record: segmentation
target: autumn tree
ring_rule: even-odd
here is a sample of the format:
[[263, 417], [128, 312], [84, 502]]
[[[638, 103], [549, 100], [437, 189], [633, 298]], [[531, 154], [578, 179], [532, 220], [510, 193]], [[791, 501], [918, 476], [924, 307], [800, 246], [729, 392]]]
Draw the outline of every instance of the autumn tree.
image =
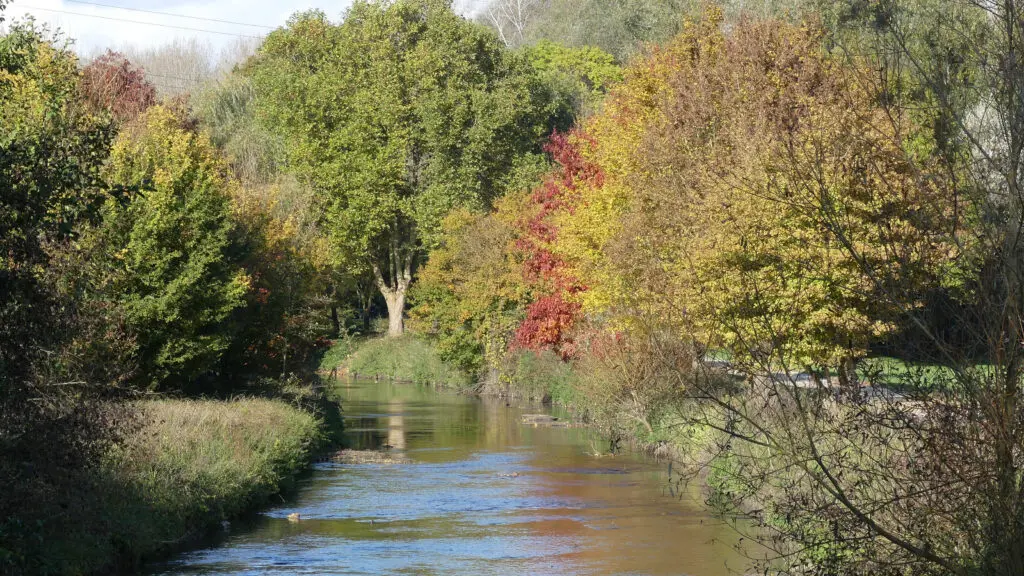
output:
[[[1020, 568], [1012, 516], [1020, 511], [1007, 439], [1015, 434], [1004, 416], [1009, 398], [1000, 353], [991, 353], [992, 365], [980, 366], [949, 346], [936, 346], [950, 359], [948, 372], [930, 378], [909, 369], [899, 380], [900, 394], [880, 385], [863, 388], [859, 379], [875, 380], [878, 375], [856, 373], [851, 359], [864, 354], [879, 337], [899, 338], [895, 318], [917, 319], [924, 292], [948, 282], [978, 283], [974, 244], [988, 236], [977, 184], [965, 185], [963, 168], [949, 164], [934, 130], [916, 114], [885, 99], [891, 86], [875, 61], [826, 54], [814, 28], [797, 29], [777, 22], [747, 23], [723, 34], [715, 14], [666, 47], [670, 64], [655, 98], [656, 112], [639, 140], [633, 161], [638, 178], [619, 195], [619, 231], [611, 235], [583, 234], [576, 252], [576, 261], [588, 262], [582, 248], [597, 246], [601, 256], [588, 261], [608, 278], [649, 279], [635, 297], [614, 283], [604, 304], [619, 317], [670, 320], [683, 338], [732, 351], [733, 368], [745, 375], [741, 383], [719, 370], [680, 366], [673, 371], [692, 402], [680, 410], [688, 420], [720, 434], [709, 474], [718, 497], [759, 520], [757, 537], [778, 553], [763, 564], [792, 573], [845, 574], [1013, 573]], [[593, 222], [585, 214], [604, 197], [587, 192], [573, 218]], [[676, 353], [666, 348], [665, 366], [673, 366]], [[1005, 343], [1005, 327], [988, 333]], [[793, 375], [802, 369], [812, 374], [804, 381]], [[826, 377], [838, 366], [838, 384]]]
[[484, 209], [511, 184], [522, 167], [536, 168], [541, 138], [550, 129], [547, 108], [551, 99], [521, 57], [506, 51], [494, 34], [455, 15], [447, 3], [433, 0], [405, 0], [392, 3], [358, 2], [350, 8], [341, 24], [334, 25], [318, 12], [295, 15], [286, 28], [271, 34], [246, 70], [257, 91], [257, 103], [267, 126], [279, 127], [286, 136], [290, 166], [321, 196], [338, 264], [369, 267], [388, 305], [390, 335], [402, 334], [405, 297], [423, 252], [436, 244], [442, 219], [454, 208]]
[[[762, 72], [758, 54], [739, 32], [728, 38], [708, 28], [693, 27], [637, 69], [631, 87], [624, 87], [608, 106], [608, 121], [595, 118], [593, 154], [610, 167], [605, 185], [582, 190], [581, 207], [566, 219], [564, 252], [581, 270], [593, 310], [613, 312], [628, 322], [629, 317], [659, 318], [706, 347], [732, 349], [738, 357], [752, 354], [770, 358], [783, 349], [790, 362], [807, 368], [846, 365], [838, 376], [852, 379], [852, 359], [865, 355], [869, 342], [893, 331], [900, 310], [881, 303], [880, 290], [897, 285], [909, 296], [939, 284], [943, 264], [956, 254], [957, 245], [940, 238], [956, 209], [954, 192], [938, 183], [921, 183], [892, 131], [884, 131], [886, 113], [870, 103], [872, 94], [843, 79], [837, 66], [817, 55], [819, 38], [812, 36], [785, 46], [793, 51], [792, 62], [781, 53], [773, 59], [779, 71]], [[840, 239], [827, 233], [830, 218], [841, 219], [862, 250], [856, 259], [840, 249]], [[642, 131], [615, 119], [622, 108], [647, 125]], [[864, 266], [887, 273], [881, 286], [864, 273]]]
[[445, 219], [441, 241], [420, 272], [417, 284], [411, 292], [412, 308], [410, 317], [421, 325], [421, 332], [434, 335], [440, 356], [471, 374], [481, 375], [500, 366], [512, 344], [514, 332], [524, 317], [523, 310], [530, 300], [530, 291], [523, 278], [522, 263], [513, 247], [517, 234], [516, 221], [523, 198], [521, 193], [501, 198], [492, 214], [476, 214], [467, 210], [455, 210]]
[[146, 109], [156, 103], [156, 87], [146, 79], [144, 70], [134, 65], [122, 54], [108, 50], [107, 52], [91, 61], [82, 71], [81, 87], [87, 101], [98, 110], [109, 110], [117, 122], [122, 123], [132, 120]]

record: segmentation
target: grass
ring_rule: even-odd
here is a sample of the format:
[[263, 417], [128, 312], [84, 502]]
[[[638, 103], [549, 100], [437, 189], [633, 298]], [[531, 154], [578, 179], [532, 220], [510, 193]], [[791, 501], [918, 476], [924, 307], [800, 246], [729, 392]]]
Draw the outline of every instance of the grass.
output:
[[911, 362], [896, 358], [879, 356], [863, 359], [858, 363], [857, 372], [859, 379], [869, 381], [873, 384], [886, 386], [896, 390], [913, 389], [922, 391], [943, 389], [955, 383], [956, 375], [952, 369], [942, 365]]
[[336, 342], [326, 351], [320, 361], [318, 371], [322, 373], [327, 373], [339, 367], [344, 365], [346, 359], [359, 347], [361, 343], [365, 342], [365, 338], [346, 335], [334, 341]]
[[238, 516], [288, 487], [298, 472], [305, 468], [324, 437], [320, 419], [277, 399], [241, 399], [230, 401], [196, 400], [158, 400], [139, 403], [140, 424], [128, 440], [111, 450], [105, 462], [83, 488], [65, 530], [46, 545], [47, 564], [41, 572], [67, 574], [96, 573], [113, 569], [112, 563], [123, 569], [136, 567], [141, 560], [171, 550], [203, 534], [223, 520]]
[[554, 353], [549, 351], [539, 352], [523, 350], [510, 357], [498, 380], [486, 383], [481, 393], [485, 395], [499, 395], [514, 400], [528, 400], [539, 401], [547, 399], [556, 404], [569, 406], [574, 405], [577, 375], [571, 364], [563, 361]]
[[[342, 365], [350, 373], [371, 377], [377, 375], [393, 379], [442, 387], [465, 388], [471, 385], [470, 377], [452, 365], [443, 361], [433, 347], [427, 342], [412, 334], [408, 334], [395, 338], [383, 337], [371, 339], [358, 343]], [[328, 356], [337, 358], [342, 354], [329, 351]]]

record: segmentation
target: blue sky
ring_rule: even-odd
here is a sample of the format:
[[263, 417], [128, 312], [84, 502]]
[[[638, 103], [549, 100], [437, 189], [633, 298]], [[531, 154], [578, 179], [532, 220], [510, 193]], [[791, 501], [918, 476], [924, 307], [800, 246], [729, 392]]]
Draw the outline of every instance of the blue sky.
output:
[[[216, 50], [244, 36], [260, 35], [268, 32], [265, 28], [151, 14], [64, 0], [13, 0], [5, 12], [8, 21], [30, 13], [36, 20], [61, 29], [76, 41], [77, 50], [84, 54], [94, 53], [108, 47], [117, 48], [129, 45], [146, 48], [167, 44], [176, 38], [194, 37], [209, 43]], [[319, 2], [307, 0], [93, 0], [98, 4], [171, 13], [206, 19], [222, 20], [274, 27], [281, 25], [289, 16], [297, 11], [319, 8], [332, 18], [338, 18], [349, 4], [351, 0], [323, 0]], [[460, 12], [471, 14], [484, 0], [456, 0], [455, 5]], [[204, 31], [175, 29], [166, 26], [199, 29]], [[143, 22], [165, 25], [161, 26], [150, 25]]]

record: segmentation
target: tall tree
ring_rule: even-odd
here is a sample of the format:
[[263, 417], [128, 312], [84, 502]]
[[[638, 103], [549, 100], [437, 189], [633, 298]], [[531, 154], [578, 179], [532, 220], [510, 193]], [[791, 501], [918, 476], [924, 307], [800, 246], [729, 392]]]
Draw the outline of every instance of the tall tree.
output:
[[537, 166], [542, 136], [550, 130], [548, 119], [550, 97], [522, 57], [507, 51], [493, 33], [454, 14], [447, 2], [440, 0], [400, 0], [396, 2], [356, 2], [339, 25], [331, 24], [321, 12], [298, 13], [284, 28], [271, 34], [246, 70], [256, 89], [258, 110], [268, 126], [278, 126], [286, 136], [289, 159], [294, 170], [317, 191], [324, 205], [339, 265], [370, 268], [389, 309], [389, 335], [402, 334], [405, 296], [421, 253], [436, 244], [442, 219], [455, 207], [482, 209], [514, 182], [523, 168]]
[[108, 202], [103, 211], [104, 223], [82, 241], [98, 263], [92, 289], [98, 298], [111, 302], [123, 315], [131, 332], [137, 335], [138, 347], [136, 351], [146, 385], [155, 386], [187, 384], [211, 368], [231, 342], [224, 323], [231, 311], [240, 306], [251, 282], [229, 252], [232, 247], [231, 192], [238, 184], [226, 175], [226, 166], [206, 137], [188, 130], [170, 109], [156, 105], [138, 118], [134, 124], [121, 132], [113, 146], [105, 177], [112, 183], [143, 189], [127, 203]]
[[62, 528], [63, 511], [59, 506], [80, 481], [76, 471], [96, 462], [109, 421], [97, 413], [91, 401], [103, 387], [81, 382], [78, 373], [69, 381], [57, 380], [48, 369], [73, 326], [67, 305], [41, 277], [51, 263], [50, 248], [69, 242], [78, 226], [94, 217], [108, 193], [99, 175], [108, 152], [112, 132], [109, 118], [95, 115], [78, 98], [78, 61], [64, 41], [29, 23], [16, 23], [0, 37], [0, 456], [0, 573], [20, 574], [40, 572], [47, 559], [47, 535]]

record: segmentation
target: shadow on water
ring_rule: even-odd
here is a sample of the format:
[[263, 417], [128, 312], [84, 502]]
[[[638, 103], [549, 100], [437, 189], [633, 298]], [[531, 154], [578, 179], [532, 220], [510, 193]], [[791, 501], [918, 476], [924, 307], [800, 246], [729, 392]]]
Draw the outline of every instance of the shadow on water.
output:
[[[345, 441], [350, 448], [392, 451], [410, 459], [412, 464], [316, 464], [312, 474], [300, 480], [291, 498], [274, 507], [232, 524], [216, 541], [151, 567], [150, 574], [173, 575], [200, 574], [679, 574], [722, 576], [743, 571], [745, 560], [734, 548], [736, 532], [704, 511], [696, 497], [681, 500], [664, 494], [665, 466], [638, 455], [596, 458], [588, 453], [599, 440], [588, 429], [522, 426], [521, 410], [501, 403], [388, 383], [338, 381], [337, 393], [344, 403]], [[288, 520], [296, 512], [300, 521]]]

